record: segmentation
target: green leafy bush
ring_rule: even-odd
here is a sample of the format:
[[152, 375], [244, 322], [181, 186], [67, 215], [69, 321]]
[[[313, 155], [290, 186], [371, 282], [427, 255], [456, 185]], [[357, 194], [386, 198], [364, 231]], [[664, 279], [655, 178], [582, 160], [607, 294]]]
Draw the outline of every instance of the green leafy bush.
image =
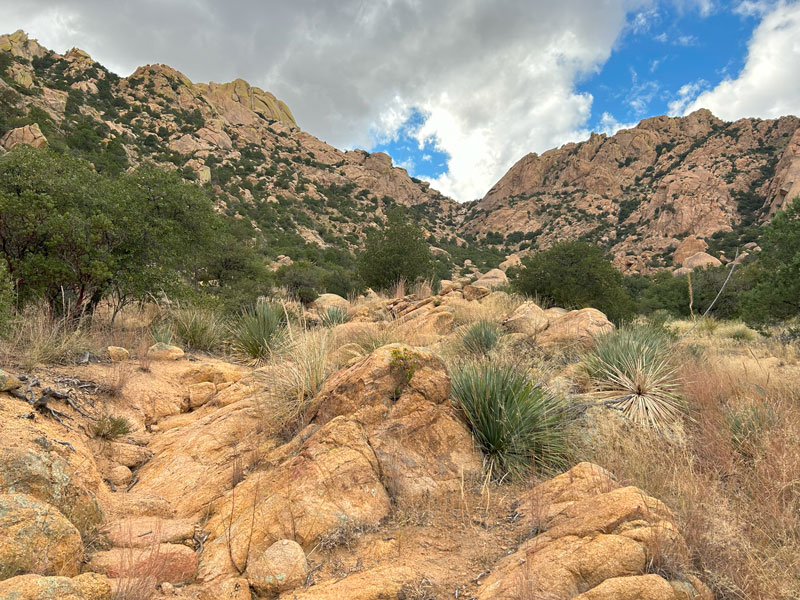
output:
[[463, 335], [462, 339], [462, 343], [466, 351], [474, 354], [485, 355], [489, 353], [497, 344], [501, 336], [500, 328], [493, 322], [485, 320], [479, 320], [470, 326]]
[[281, 305], [268, 302], [258, 302], [253, 308], [244, 310], [238, 318], [231, 324], [229, 329], [234, 349], [247, 358], [258, 364], [265, 362], [282, 346], [286, 338], [286, 314]]
[[556, 306], [581, 308], [592, 307], [604, 312], [611, 320], [618, 321], [630, 318], [633, 314], [634, 306], [623, 285], [623, 277], [605, 256], [599, 247], [585, 242], [564, 242], [555, 245], [548, 250], [536, 253], [523, 261], [523, 268], [511, 270], [513, 288], [522, 294], [541, 297]]
[[516, 366], [484, 362], [466, 365], [455, 370], [452, 376], [451, 392], [455, 404], [462, 410], [473, 433], [486, 457], [491, 477], [522, 476], [531, 465], [547, 468], [560, 468], [566, 465], [568, 442], [565, 426], [565, 405], [563, 400], [529, 378], [524, 371]]
[[677, 419], [682, 414], [682, 404], [677, 393], [678, 381], [676, 370], [670, 359], [674, 342], [664, 330], [651, 327], [630, 325], [622, 327], [599, 338], [594, 349], [584, 357], [584, 369], [604, 400], [611, 402], [621, 409], [626, 417], [638, 424], [660, 429]]
[[422, 230], [417, 226], [399, 209], [388, 211], [385, 228], [371, 230], [367, 235], [364, 248], [358, 258], [358, 273], [367, 285], [376, 289], [387, 289], [402, 279], [408, 282], [413, 282], [419, 278], [431, 275], [433, 271], [433, 257], [428, 244], [425, 240]]

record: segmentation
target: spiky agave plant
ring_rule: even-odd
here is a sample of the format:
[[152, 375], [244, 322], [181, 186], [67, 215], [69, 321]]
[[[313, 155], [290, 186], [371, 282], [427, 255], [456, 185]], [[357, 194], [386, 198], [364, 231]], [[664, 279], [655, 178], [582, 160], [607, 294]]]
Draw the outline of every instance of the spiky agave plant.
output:
[[565, 466], [567, 453], [567, 435], [565, 427], [565, 405], [563, 400], [529, 378], [525, 372], [516, 366], [483, 361], [462, 366], [453, 372], [451, 391], [455, 405], [462, 410], [473, 433], [486, 458], [489, 475], [497, 480], [508, 476], [517, 477], [523, 475], [531, 465], [548, 468], [559, 468]]
[[464, 347], [468, 352], [479, 355], [484, 355], [489, 353], [497, 344], [501, 335], [499, 327], [494, 323], [485, 319], [481, 319], [470, 326], [463, 335], [462, 339], [462, 343]]
[[645, 326], [628, 325], [597, 339], [595, 348], [584, 357], [584, 368], [597, 390], [598, 396], [607, 404], [617, 406], [629, 420], [637, 424], [658, 429], [663, 429], [682, 415], [683, 407], [678, 391], [677, 370], [671, 359], [673, 343], [667, 333], [657, 328]]
[[346, 309], [338, 306], [330, 306], [319, 315], [320, 323], [325, 327], [331, 327], [348, 322], [350, 318]]

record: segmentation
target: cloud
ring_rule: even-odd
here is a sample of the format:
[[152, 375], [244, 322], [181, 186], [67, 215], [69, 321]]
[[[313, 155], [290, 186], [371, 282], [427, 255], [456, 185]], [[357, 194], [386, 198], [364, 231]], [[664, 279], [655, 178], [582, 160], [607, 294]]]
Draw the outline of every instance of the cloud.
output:
[[677, 116], [687, 112], [687, 106], [694, 102], [700, 92], [708, 89], [709, 85], [707, 81], [701, 79], [695, 82], [685, 84], [678, 90], [677, 97], [668, 104], [669, 116]]
[[[749, 43], [746, 64], [736, 78], [726, 79], [712, 89], [703, 92], [682, 107], [676, 104], [676, 112], [688, 113], [699, 108], [708, 108], [717, 116], [726, 120], [734, 120], [745, 117], [773, 118], [790, 114], [800, 114], [800, 88], [797, 84], [797, 74], [800, 69], [800, 2], [779, 2], [773, 6], [771, 11], [767, 12], [755, 30]], [[745, 10], [750, 11], [766, 7], [765, 3], [740, 3], [739, 10], [745, 4], [749, 5]]]
[[382, 141], [396, 139], [400, 127], [415, 109], [427, 115], [419, 131], [449, 155], [448, 172], [432, 183], [461, 201], [481, 196], [517, 159], [529, 151], [541, 151], [584, 136], [593, 98], [576, 90], [576, 82], [600, 69], [626, 25], [626, 15], [653, 4], [648, 0], [440, 0], [431, 3], [418, 0], [313, 0], [291, 3], [274, 0], [244, 0], [222, 3], [211, 0], [143, 0], [132, 4], [99, 0], [30, 0], [0, 4], [0, 21], [10, 29], [21, 27], [58, 52], [77, 45], [123, 76], [142, 63], [168, 63], [196, 81], [229, 81], [239, 76], [274, 93], [290, 106], [301, 128], [339, 147], [373, 147]]
[[623, 129], [630, 129], [634, 127], [638, 124], [637, 122], [625, 123], [620, 123], [613, 115], [608, 112], [604, 112], [601, 117], [600, 126], [598, 133], [604, 133], [609, 136], [611, 136]]

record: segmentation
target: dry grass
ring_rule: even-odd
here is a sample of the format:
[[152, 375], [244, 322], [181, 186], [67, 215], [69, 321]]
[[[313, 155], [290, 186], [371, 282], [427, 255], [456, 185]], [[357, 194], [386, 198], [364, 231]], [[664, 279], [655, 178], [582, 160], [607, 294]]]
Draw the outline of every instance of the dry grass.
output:
[[705, 360], [685, 360], [682, 370], [684, 395], [693, 411], [693, 419], [686, 421], [683, 435], [657, 436], [637, 428], [613, 427], [607, 419], [604, 431], [583, 449], [587, 458], [613, 471], [622, 482], [632, 484], [664, 502], [673, 510], [690, 549], [691, 568], [712, 587], [717, 599], [775, 600], [800, 596], [800, 583], [795, 575], [800, 559], [800, 431], [800, 382], [790, 374], [783, 379], [750, 363], [725, 362], [712, 352]]
[[64, 363], [76, 360], [80, 355], [93, 349], [92, 339], [85, 321], [71, 322], [63, 318], [53, 316], [45, 303], [29, 305], [11, 325], [9, 334], [5, 340], [0, 340], [0, 356], [4, 364], [17, 364], [24, 370], [29, 370], [41, 364]]

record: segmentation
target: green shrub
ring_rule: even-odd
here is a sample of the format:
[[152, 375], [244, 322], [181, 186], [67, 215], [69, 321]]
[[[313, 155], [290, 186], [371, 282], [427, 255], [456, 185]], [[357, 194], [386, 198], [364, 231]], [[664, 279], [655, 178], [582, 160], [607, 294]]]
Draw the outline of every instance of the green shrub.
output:
[[594, 349], [584, 357], [584, 369], [604, 399], [616, 405], [633, 422], [658, 429], [662, 428], [679, 417], [683, 408], [677, 393], [677, 380], [676, 369], [669, 359], [674, 341], [664, 330], [651, 327], [630, 325], [622, 327], [599, 338]]
[[118, 417], [111, 415], [103, 415], [92, 427], [92, 432], [96, 437], [108, 440], [115, 440], [127, 434], [131, 431], [130, 423], [123, 417]]
[[281, 347], [286, 338], [286, 314], [282, 307], [278, 304], [267, 302], [258, 302], [253, 308], [244, 310], [229, 328], [234, 349], [247, 358], [257, 363], [262, 363], [268, 360], [277, 349]]
[[485, 320], [479, 320], [473, 324], [467, 329], [462, 338], [462, 343], [466, 351], [474, 354], [485, 355], [489, 353], [497, 344], [500, 338], [501, 334], [499, 327], [493, 322]]
[[348, 322], [350, 318], [346, 309], [340, 307], [332, 306], [327, 308], [324, 312], [320, 314], [320, 322], [325, 327], [331, 327]]
[[159, 321], [154, 324], [151, 329], [151, 334], [155, 342], [170, 345], [173, 341], [174, 333], [172, 324], [164, 321]]
[[13, 286], [9, 277], [6, 266], [0, 260], [0, 339], [7, 331], [7, 327], [13, 314], [14, 302], [14, 295]]
[[177, 310], [171, 315], [175, 331], [184, 346], [193, 349], [205, 351], [212, 351], [220, 347], [226, 335], [226, 328], [224, 319], [213, 310], [193, 308], [183, 308]]
[[623, 277], [606, 257], [600, 248], [592, 244], [577, 241], [558, 243], [548, 250], [535, 253], [523, 261], [523, 268], [509, 269], [514, 289], [524, 295], [532, 296], [537, 295], [557, 306], [578, 308], [593, 307], [603, 312], [613, 321], [625, 320], [633, 315], [634, 304], [623, 285]]
[[454, 402], [463, 412], [472, 431], [487, 459], [490, 477], [522, 476], [532, 464], [538, 467], [560, 468], [566, 465], [567, 437], [565, 426], [564, 401], [531, 380], [524, 371], [515, 366], [481, 362], [456, 369], [453, 374], [451, 390]]

